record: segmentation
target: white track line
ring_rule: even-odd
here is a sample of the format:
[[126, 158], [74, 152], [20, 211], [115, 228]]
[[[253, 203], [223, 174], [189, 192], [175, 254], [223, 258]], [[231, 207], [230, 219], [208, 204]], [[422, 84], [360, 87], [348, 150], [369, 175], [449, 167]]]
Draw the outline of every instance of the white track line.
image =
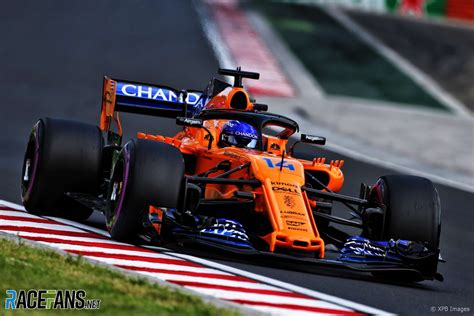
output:
[[17, 210], [12, 211], [10, 210], [6, 210], [2, 209], [1, 204], [0, 205], [1, 215], [5, 216], [18, 217], [22, 217], [32, 219], [37, 219], [41, 217], [39, 217], [31, 214], [26, 212], [27, 211]]
[[26, 212], [24, 207], [21, 205], [14, 203], [9, 202], [4, 200], [0, 200], [0, 206], [3, 205], [7, 207], [21, 211]]
[[[235, 62], [232, 57], [228, 49], [225, 45], [219, 44], [224, 42], [222, 38], [215, 22], [210, 16], [210, 14], [204, 4], [198, 0], [194, 0], [193, 3], [199, 16], [203, 31], [215, 55], [218, 60], [220, 67], [228, 69], [233, 69], [235, 66]], [[230, 77], [226, 76], [224, 80], [230, 83]]]
[[326, 146], [329, 150], [334, 151], [347, 156], [358, 161], [379, 166], [390, 169], [394, 170], [401, 173], [406, 173], [422, 177], [428, 178], [434, 182], [467, 192], [474, 193], [474, 186], [465, 183], [450, 179], [428, 172], [404, 166], [385, 160], [380, 159], [373, 156], [369, 156], [362, 153], [343, 146], [332, 143], [327, 143]]
[[72, 226], [82, 229], [86, 230], [89, 232], [93, 232], [110, 238], [110, 235], [108, 231], [94, 227], [93, 227], [83, 224], [70, 220], [62, 218], [55, 217], [51, 217], [47, 216], [46, 218]]
[[298, 311], [291, 309], [287, 309], [271, 307], [267, 306], [256, 305], [252, 305], [242, 304], [248, 308], [251, 308], [256, 309], [262, 312], [268, 313], [272, 315], [278, 315], [289, 316], [287, 315], [296, 316], [309, 316], [324, 315], [328, 315], [325, 313], [318, 313], [312, 312]]
[[388, 60], [398, 67], [398, 69], [412, 79], [429, 94], [458, 115], [466, 117], [471, 117], [470, 113], [462, 103], [446, 91], [427, 75], [393, 50], [388, 47], [339, 9], [333, 6], [321, 7], [326, 13], [337, 21], [349, 31], [353, 33], [383, 56]]
[[0, 219], [0, 225], [13, 226], [19, 227], [20, 232], [21, 230], [20, 226], [21, 227], [25, 227], [40, 228], [57, 231], [60, 232], [83, 232], [83, 231], [71, 226], [67, 226], [62, 224], [50, 224], [34, 222], [21, 221], [13, 220], [8, 220]]

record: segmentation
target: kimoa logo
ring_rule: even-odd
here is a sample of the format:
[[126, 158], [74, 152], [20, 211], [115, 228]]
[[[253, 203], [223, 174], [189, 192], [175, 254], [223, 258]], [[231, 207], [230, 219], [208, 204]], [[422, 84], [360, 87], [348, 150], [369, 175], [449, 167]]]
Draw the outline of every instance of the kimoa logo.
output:
[[[146, 86], [133, 84], [123, 83], [117, 82], [117, 94], [130, 97], [136, 97], [169, 102], [174, 102], [176, 103], [181, 102], [179, 95], [172, 90], [164, 88], [160, 88], [151, 86]], [[198, 106], [204, 101], [201, 97], [201, 93], [191, 92], [187, 93], [186, 103]]]
[[283, 186], [287, 186], [296, 187], [294, 188], [298, 187], [297, 185], [285, 182], [272, 181], [271, 183], [272, 185]]

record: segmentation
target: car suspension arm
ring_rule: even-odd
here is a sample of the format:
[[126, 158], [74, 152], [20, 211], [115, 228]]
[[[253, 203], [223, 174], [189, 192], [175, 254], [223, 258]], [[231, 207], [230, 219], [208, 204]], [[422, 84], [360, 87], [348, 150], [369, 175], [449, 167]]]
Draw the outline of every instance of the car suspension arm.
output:
[[333, 192], [329, 192], [307, 187], [308, 186], [303, 186], [302, 189], [303, 190], [307, 192], [311, 195], [314, 196], [344, 203], [352, 204], [356, 205], [367, 206], [369, 205], [369, 201], [362, 199], [356, 198], [349, 196], [338, 194]]

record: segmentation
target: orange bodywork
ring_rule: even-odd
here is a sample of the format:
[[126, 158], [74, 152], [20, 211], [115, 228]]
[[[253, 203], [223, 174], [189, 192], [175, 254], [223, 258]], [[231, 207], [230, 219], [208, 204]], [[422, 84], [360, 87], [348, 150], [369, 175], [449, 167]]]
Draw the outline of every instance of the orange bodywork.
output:
[[[323, 158], [316, 158], [312, 161], [293, 158], [287, 154], [287, 139], [281, 139], [274, 136], [262, 135], [265, 151], [254, 150], [234, 147], [220, 148], [215, 140], [208, 150], [209, 136], [205, 129], [194, 127], [186, 127], [174, 137], [154, 135], [139, 132], [136, 137], [168, 143], [176, 147], [185, 155], [191, 155], [196, 157], [195, 170], [187, 176], [200, 174], [214, 167], [220, 162], [226, 160], [230, 162], [230, 168], [235, 168], [245, 163], [250, 163], [250, 167], [231, 174], [228, 178], [241, 179], [258, 179], [262, 185], [256, 188], [245, 184], [240, 190], [236, 185], [222, 184], [206, 184], [205, 199], [228, 199], [233, 197], [236, 190], [254, 193], [255, 211], [267, 217], [272, 228], [271, 232], [258, 236], [267, 244], [270, 252], [290, 250], [304, 252], [313, 253], [320, 258], [324, 258], [324, 242], [319, 233], [318, 228], [312, 213], [312, 208], [316, 207], [317, 202], [308, 198], [301, 188], [305, 183], [305, 171], [313, 171], [326, 173], [329, 179], [327, 186], [331, 191], [338, 192], [342, 186], [345, 179], [341, 170], [344, 161], [331, 161], [328, 165]], [[253, 106], [247, 93], [243, 88], [233, 87], [228, 87], [209, 101], [206, 105], [206, 109], [236, 109], [232, 104], [233, 97], [238, 94], [241, 101], [239, 110], [246, 111], [253, 111]], [[100, 126], [103, 131], [108, 130], [112, 121], [117, 122], [121, 132], [120, 122], [114, 113], [109, 101], [113, 94], [113, 83], [105, 79], [104, 84], [104, 93]], [[203, 123], [214, 139], [218, 141], [223, 122], [218, 120], [208, 120]], [[210, 175], [215, 176], [224, 171], [218, 171]], [[149, 208], [155, 212], [156, 208]]]
[[106, 77], [104, 77], [103, 84], [102, 104], [101, 111], [100, 122], [99, 126], [102, 131], [107, 131], [111, 130], [112, 126], [112, 122], [115, 122], [117, 126], [118, 135], [122, 137], [122, 129], [120, 120], [119, 113], [115, 111], [116, 85], [116, 81]]

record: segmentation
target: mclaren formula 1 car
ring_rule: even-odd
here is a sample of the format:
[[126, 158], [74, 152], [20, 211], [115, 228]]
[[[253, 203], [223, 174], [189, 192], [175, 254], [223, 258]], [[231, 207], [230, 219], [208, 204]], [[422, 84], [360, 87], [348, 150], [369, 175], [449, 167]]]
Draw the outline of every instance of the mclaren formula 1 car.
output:
[[[242, 86], [243, 78], [258, 79], [260, 74], [237, 70], [220, 69], [219, 74], [234, 77], [233, 86], [214, 77], [203, 91], [177, 90], [168, 87], [104, 78], [100, 126], [43, 117], [33, 127], [26, 150], [21, 181], [24, 206], [30, 213], [84, 220], [95, 210], [103, 212], [110, 235], [118, 241], [135, 242], [138, 236], [153, 243], [186, 245], [191, 244], [216, 248], [230, 253], [293, 260], [303, 264], [370, 272], [380, 277], [401, 278], [411, 281], [443, 279], [438, 272], [440, 228], [440, 201], [436, 190], [430, 180], [408, 175], [389, 175], [380, 177], [373, 185], [361, 184], [360, 196], [352, 197], [339, 194], [344, 181], [341, 159], [328, 162], [321, 156], [308, 161], [293, 156], [295, 146], [324, 145], [325, 137], [303, 134], [290, 147], [289, 138], [298, 131], [298, 124], [292, 119], [268, 112], [268, 106], [255, 102]], [[119, 112], [125, 112], [171, 118], [183, 129], [173, 137], [138, 132], [135, 137], [122, 145], [122, 128]], [[335, 202], [343, 204], [351, 216], [342, 217], [333, 215], [331, 211]], [[357, 235], [347, 233], [344, 226], [359, 230]], [[336, 256], [329, 256], [328, 248], [337, 249]]]

